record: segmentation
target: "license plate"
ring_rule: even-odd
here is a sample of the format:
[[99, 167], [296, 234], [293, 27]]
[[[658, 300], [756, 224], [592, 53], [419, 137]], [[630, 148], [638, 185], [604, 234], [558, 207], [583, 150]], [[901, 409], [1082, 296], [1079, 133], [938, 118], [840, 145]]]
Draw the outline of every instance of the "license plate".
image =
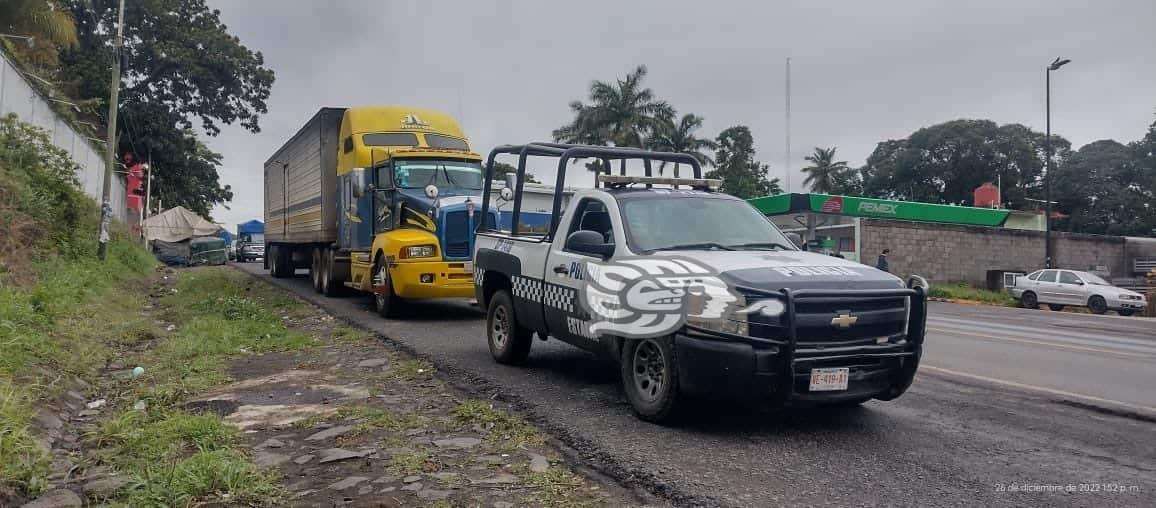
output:
[[471, 260], [471, 262], [468, 262], [464, 263], [464, 271], [472, 273], [474, 269], [474, 264]]
[[810, 385], [810, 391], [841, 391], [848, 389], [849, 372], [849, 368], [816, 368], [811, 370]]

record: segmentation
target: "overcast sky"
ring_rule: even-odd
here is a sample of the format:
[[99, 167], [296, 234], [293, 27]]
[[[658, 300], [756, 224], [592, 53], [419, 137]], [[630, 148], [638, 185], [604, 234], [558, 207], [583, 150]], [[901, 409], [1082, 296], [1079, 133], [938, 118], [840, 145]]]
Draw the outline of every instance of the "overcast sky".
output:
[[[791, 190], [802, 191], [802, 157], [814, 147], [838, 146], [840, 158], [859, 166], [881, 140], [905, 137], [920, 127], [959, 118], [984, 118], [1045, 129], [1044, 68], [1057, 55], [1073, 61], [1052, 76], [1052, 129], [1078, 146], [1109, 137], [1126, 143], [1142, 137], [1156, 112], [1156, 0], [930, 2], [925, 0], [816, 2], [640, 1], [358, 1], [210, 0], [229, 28], [247, 47], [260, 52], [277, 75], [259, 135], [232, 126], [207, 143], [225, 157], [220, 179], [237, 194], [229, 210], [217, 206], [213, 218], [228, 226], [262, 216], [262, 163], [321, 106], [404, 104], [444, 110], [459, 117], [477, 152], [485, 154], [493, 145], [548, 139], [553, 129], [573, 119], [566, 104], [585, 97], [591, 80], [614, 80], [642, 63], [651, 70], [646, 84], [680, 111], [705, 117], [700, 136], [711, 137], [732, 124], [750, 126], [759, 158], [771, 165], [771, 174], [786, 181], [785, 58], [791, 57]], [[589, 184], [588, 172], [576, 165], [567, 180]], [[553, 175], [538, 168], [539, 178], [552, 182]]]

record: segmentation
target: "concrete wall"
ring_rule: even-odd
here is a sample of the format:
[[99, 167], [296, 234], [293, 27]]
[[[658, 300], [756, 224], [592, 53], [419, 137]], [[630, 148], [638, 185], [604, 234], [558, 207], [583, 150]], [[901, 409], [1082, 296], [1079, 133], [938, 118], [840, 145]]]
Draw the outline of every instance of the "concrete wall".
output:
[[[973, 226], [962, 226], [863, 218], [861, 225], [861, 254], [866, 264], [872, 264], [884, 248], [890, 248], [889, 261], [893, 274], [919, 274], [933, 281], [965, 281], [975, 285], [985, 285], [988, 270], [1030, 272], [1043, 266], [1045, 254], [1044, 232]], [[1055, 233], [1056, 267], [1091, 271], [1103, 266], [1111, 277], [1131, 277], [1132, 257], [1137, 252], [1148, 252], [1150, 244], [1127, 240], [1123, 237], [1061, 233]]]
[[[105, 164], [102, 153], [90, 144], [83, 133], [78, 131], [67, 121], [59, 117], [49, 106], [49, 99], [40, 95], [29, 83], [34, 77], [25, 77], [8, 59], [6, 55], [0, 52], [0, 117], [13, 113], [24, 122], [40, 127], [49, 134], [54, 145], [68, 152], [81, 169], [77, 177], [83, 191], [99, 203], [102, 192], [103, 178]], [[127, 215], [123, 175], [115, 174], [113, 180], [110, 197], [114, 218], [126, 223]]]

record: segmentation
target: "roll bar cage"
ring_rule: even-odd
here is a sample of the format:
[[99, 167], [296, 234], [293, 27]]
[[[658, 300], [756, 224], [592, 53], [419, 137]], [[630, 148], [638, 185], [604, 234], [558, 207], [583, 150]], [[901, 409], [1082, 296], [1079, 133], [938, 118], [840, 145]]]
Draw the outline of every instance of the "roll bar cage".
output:
[[[518, 236], [517, 226], [520, 218], [527, 158], [531, 156], [544, 157], [555, 157], [559, 159], [555, 184], [550, 228], [545, 238], [552, 238], [558, 227], [567, 166], [572, 159], [593, 158], [601, 160], [607, 174], [611, 174], [611, 161], [640, 160], [644, 162], [645, 177], [652, 177], [652, 161], [686, 164], [690, 165], [695, 179], [702, 179], [702, 166], [693, 156], [684, 153], [651, 151], [628, 147], [612, 147], [544, 142], [532, 142], [524, 145], [503, 145], [493, 148], [487, 156], [485, 170], [486, 176], [483, 191], [481, 216], [487, 218], [494, 175], [493, 169], [496, 156], [502, 154], [517, 154], [518, 158], [511, 224], [511, 236]], [[489, 225], [488, 219], [479, 222], [478, 231], [485, 230]], [[490, 231], [496, 231], [498, 227], [495, 223]]]

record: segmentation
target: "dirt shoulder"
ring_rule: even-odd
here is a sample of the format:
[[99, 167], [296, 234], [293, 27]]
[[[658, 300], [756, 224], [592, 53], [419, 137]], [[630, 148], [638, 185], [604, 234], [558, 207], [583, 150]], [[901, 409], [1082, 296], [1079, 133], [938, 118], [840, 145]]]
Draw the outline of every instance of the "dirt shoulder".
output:
[[56, 459], [45, 493], [31, 507], [78, 506], [83, 503], [317, 506], [620, 506], [643, 504], [626, 490], [604, 479], [583, 474], [580, 465], [569, 464], [541, 431], [496, 402], [470, 399], [437, 378], [435, 366], [393, 349], [377, 337], [344, 325], [320, 310], [229, 267], [163, 272], [143, 291], [151, 296], [139, 313], [154, 320], [157, 332], [108, 363], [92, 384], [69, 394], [52, 452]]

